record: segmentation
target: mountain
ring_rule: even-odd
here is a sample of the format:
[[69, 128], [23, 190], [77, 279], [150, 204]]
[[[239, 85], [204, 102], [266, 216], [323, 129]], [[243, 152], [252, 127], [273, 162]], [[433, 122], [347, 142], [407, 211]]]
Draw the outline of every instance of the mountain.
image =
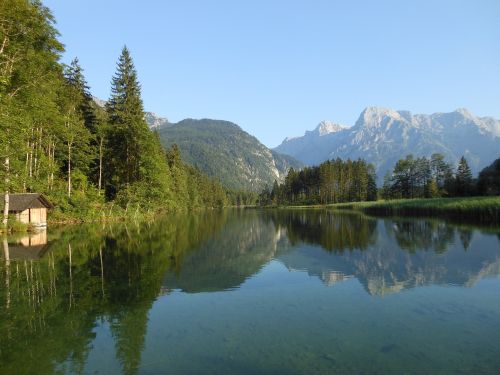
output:
[[255, 138], [244, 131], [237, 125], [228, 121], [204, 119], [198, 120], [186, 119], [174, 124], [157, 128], [162, 144], [167, 148], [174, 144], [179, 146], [183, 160], [192, 165], [197, 167], [209, 176], [219, 179], [221, 183], [230, 188], [260, 191], [266, 184], [271, 186], [275, 180], [282, 182], [290, 167], [300, 168], [304, 165], [292, 157], [283, 155], [266, 147]]
[[303, 137], [285, 138], [282, 144], [274, 150], [284, 154], [293, 156], [306, 164], [311, 165], [318, 164], [317, 155], [324, 155], [329, 153], [329, 144], [328, 139], [330, 139], [337, 133], [346, 129], [348, 127], [328, 121], [323, 121], [312, 131], [306, 131]]
[[416, 156], [428, 156], [436, 152], [442, 153], [450, 163], [457, 164], [462, 154], [466, 157], [473, 172], [476, 173], [500, 155], [500, 121], [487, 117], [476, 117], [464, 108], [450, 113], [419, 114], [413, 115], [409, 112], [376, 107], [368, 107], [360, 115], [354, 126], [348, 128], [340, 126], [322, 127], [323, 122], [313, 131], [306, 132], [303, 137], [287, 138], [274, 150], [294, 157], [308, 165], [318, 164], [326, 160], [338, 157], [355, 159], [362, 158], [375, 165], [379, 181], [381, 181], [386, 172], [391, 170], [396, 162], [411, 152]]
[[169, 124], [169, 122], [167, 118], [160, 117], [155, 114], [156, 113], [150, 112], [145, 112], [145, 120], [151, 129], [156, 129], [160, 127], [165, 126]]

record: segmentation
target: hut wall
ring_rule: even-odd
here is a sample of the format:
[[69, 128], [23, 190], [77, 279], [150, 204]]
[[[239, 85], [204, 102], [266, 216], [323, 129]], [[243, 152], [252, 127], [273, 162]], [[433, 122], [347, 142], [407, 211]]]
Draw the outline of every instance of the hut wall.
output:
[[41, 224], [45, 224], [46, 222], [46, 208], [31, 208], [30, 211], [31, 220], [30, 221], [31, 223], [36, 225]]
[[31, 223], [30, 222], [30, 216], [29, 209], [24, 210], [24, 211], [16, 213], [16, 218], [19, 222], [27, 224]]

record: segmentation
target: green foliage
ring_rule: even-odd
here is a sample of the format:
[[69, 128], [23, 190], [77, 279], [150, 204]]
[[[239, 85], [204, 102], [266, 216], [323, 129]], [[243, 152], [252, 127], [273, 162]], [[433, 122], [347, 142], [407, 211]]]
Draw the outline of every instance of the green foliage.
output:
[[[467, 176], [461, 177], [459, 171], [454, 177], [451, 165], [444, 161], [443, 155], [435, 153], [430, 158], [422, 157], [416, 158], [412, 155], [407, 155], [405, 159], [399, 160], [394, 167], [392, 173], [385, 176], [383, 185], [380, 194], [383, 199], [433, 198], [446, 196], [465, 195], [458, 193], [464, 188], [470, 196], [473, 190], [472, 183], [472, 178], [469, 168], [467, 173], [467, 161], [462, 156], [461, 163], [463, 171]], [[467, 178], [467, 183], [461, 180]]]
[[485, 168], [480, 172], [478, 177], [477, 186], [478, 192], [482, 195], [500, 195], [500, 159], [496, 159], [491, 165]]
[[374, 214], [416, 216], [436, 216], [463, 221], [480, 222], [495, 226], [500, 223], [500, 196], [494, 197], [469, 197], [441, 198], [427, 199], [423, 198], [417, 199], [399, 199], [387, 201], [367, 202], [338, 204], [331, 207], [338, 209], [355, 209]]
[[9, 219], [8, 226], [8, 232], [12, 233], [21, 232], [27, 232], [29, 228], [29, 225], [16, 220], [12, 215]]
[[460, 196], [468, 196], [473, 195], [474, 191], [474, 184], [471, 170], [464, 156], [462, 156], [460, 160], [458, 165], [457, 170], [455, 177], [455, 195]]
[[[157, 139], [150, 131], [144, 119], [144, 112], [137, 75], [133, 62], [128, 49], [124, 47], [117, 66], [117, 71], [112, 81], [112, 93], [106, 107], [108, 115], [109, 125], [107, 137], [106, 164], [106, 192], [109, 199], [119, 195], [127, 197], [131, 193], [143, 195], [156, 200], [166, 199], [167, 195], [169, 180], [167, 179], [168, 169], [165, 162], [162, 148]], [[141, 191], [146, 182], [151, 187], [145, 191]], [[128, 191], [121, 195], [123, 189]]]
[[283, 184], [279, 184], [275, 180], [272, 190], [265, 188], [260, 195], [259, 199], [260, 205], [280, 205], [327, 204], [343, 202], [374, 200], [377, 194], [376, 187], [376, 178], [373, 166], [360, 159], [356, 161], [336, 159], [331, 161], [327, 161], [316, 167], [307, 167], [298, 172], [291, 168], [288, 173]]
[[299, 168], [304, 165], [292, 158], [270, 151], [254, 137], [248, 134], [235, 124], [227, 121], [203, 119], [199, 120], [187, 119], [175, 124], [171, 124], [160, 127], [158, 131], [163, 145], [168, 148], [175, 144], [179, 147], [182, 157], [186, 162], [202, 171], [210, 177], [219, 181], [227, 188], [238, 191], [242, 190], [256, 192], [260, 191], [266, 184], [270, 185], [277, 177], [273, 170], [277, 170], [282, 175], [286, 174], [290, 167]]

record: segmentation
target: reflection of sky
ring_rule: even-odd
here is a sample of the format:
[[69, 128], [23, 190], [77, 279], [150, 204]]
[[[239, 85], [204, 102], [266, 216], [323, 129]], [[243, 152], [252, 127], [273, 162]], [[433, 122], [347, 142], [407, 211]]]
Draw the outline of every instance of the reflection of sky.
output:
[[[259, 273], [247, 279], [237, 290], [202, 293], [187, 293], [176, 291], [157, 300], [150, 311], [147, 334], [138, 373], [156, 373], [168, 370], [169, 373], [205, 372], [258, 373], [281, 373], [310, 374], [313, 367], [319, 373], [331, 373], [335, 368], [339, 371], [368, 372], [375, 368], [385, 373], [400, 373], [405, 371], [427, 373], [436, 368], [446, 368], [451, 373], [482, 360], [484, 368], [496, 368], [500, 341], [496, 337], [500, 324], [500, 302], [497, 297], [500, 286], [500, 279], [481, 280], [473, 289], [437, 286], [431, 286], [415, 289], [407, 293], [392, 294], [381, 298], [368, 295], [362, 284], [355, 277], [327, 288], [318, 277], [310, 277], [307, 272], [291, 271], [280, 261], [274, 260], [266, 264]], [[109, 344], [109, 333], [98, 331], [93, 351], [85, 369], [89, 374], [101, 368], [105, 354], [95, 353]]]

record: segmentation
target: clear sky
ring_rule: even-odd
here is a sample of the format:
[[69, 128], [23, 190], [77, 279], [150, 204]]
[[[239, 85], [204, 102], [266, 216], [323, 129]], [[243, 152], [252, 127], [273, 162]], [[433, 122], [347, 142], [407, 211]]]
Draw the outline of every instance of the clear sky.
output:
[[66, 50], [63, 60], [67, 62], [78, 56], [93, 94], [103, 99], [109, 96], [111, 79], [122, 47], [126, 44], [132, 52], [141, 84], [145, 109], [166, 117], [173, 122], [186, 118], [212, 118], [233, 121], [268, 146], [277, 146], [285, 136], [296, 136], [314, 128], [321, 120], [330, 120], [352, 126], [364, 107], [376, 105], [420, 113], [447, 112], [463, 106], [478, 115], [500, 118], [500, 0], [422, 0], [310, 1], [276, 0], [155, 0], [132, 1], [118, 0], [45, 0], [44, 4], [52, 10]]

